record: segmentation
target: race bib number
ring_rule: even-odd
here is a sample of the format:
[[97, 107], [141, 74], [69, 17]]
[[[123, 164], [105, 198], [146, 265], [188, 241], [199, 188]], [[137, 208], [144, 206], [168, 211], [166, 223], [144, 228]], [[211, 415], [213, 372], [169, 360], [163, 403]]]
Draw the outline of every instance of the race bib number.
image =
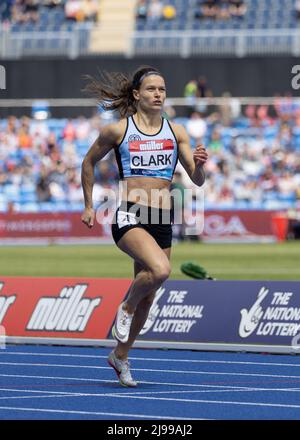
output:
[[136, 216], [135, 218], [135, 213], [131, 213], [123, 211], [118, 211], [117, 216], [117, 223], [119, 228], [130, 225], [136, 225], [137, 223]]
[[170, 139], [166, 140], [137, 141], [129, 142], [130, 166], [132, 170], [138, 169], [157, 170], [161, 170], [172, 167], [174, 150], [174, 145], [173, 140]]

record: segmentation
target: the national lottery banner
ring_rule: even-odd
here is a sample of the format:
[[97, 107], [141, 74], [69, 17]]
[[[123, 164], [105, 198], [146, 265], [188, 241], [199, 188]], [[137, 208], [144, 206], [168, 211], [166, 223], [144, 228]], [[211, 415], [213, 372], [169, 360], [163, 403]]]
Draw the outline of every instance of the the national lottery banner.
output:
[[[138, 338], [139, 344], [156, 341], [203, 344], [222, 344], [224, 350], [229, 349], [235, 344], [268, 347], [288, 347], [296, 352], [300, 352], [300, 282], [240, 281], [171, 280], [164, 283], [157, 293], [144, 326]], [[60, 338], [84, 339], [94, 341], [112, 340], [111, 330], [119, 304], [125, 299], [131, 283], [131, 279], [59, 278], [0, 277], [0, 336], [4, 334], [9, 337], [52, 338], [53, 342]]]
[[167, 281], [158, 291], [147, 320], [141, 333], [140, 338], [152, 340], [234, 344], [277, 345], [291, 346], [291, 344], [297, 344], [298, 338], [300, 344], [300, 282], [239, 281]]

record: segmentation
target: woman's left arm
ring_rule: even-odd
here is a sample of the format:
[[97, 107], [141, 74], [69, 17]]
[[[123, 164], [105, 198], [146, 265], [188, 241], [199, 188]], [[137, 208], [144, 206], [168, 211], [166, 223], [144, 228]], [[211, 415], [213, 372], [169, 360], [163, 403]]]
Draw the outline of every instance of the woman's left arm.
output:
[[205, 173], [203, 167], [208, 158], [208, 155], [205, 148], [202, 144], [197, 145], [197, 146], [193, 152], [191, 148], [189, 137], [184, 127], [176, 124], [172, 124], [178, 143], [178, 147], [179, 161], [183, 166], [193, 183], [194, 183], [198, 186], [202, 186], [205, 180]]

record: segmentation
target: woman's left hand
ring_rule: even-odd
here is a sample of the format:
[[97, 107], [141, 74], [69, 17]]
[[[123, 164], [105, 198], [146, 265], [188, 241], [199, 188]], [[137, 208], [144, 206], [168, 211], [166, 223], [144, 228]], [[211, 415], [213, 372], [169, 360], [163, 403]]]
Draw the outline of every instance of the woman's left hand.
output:
[[207, 152], [205, 148], [202, 144], [198, 144], [196, 148], [193, 153], [193, 158], [196, 165], [197, 166], [203, 166], [206, 162], [208, 158], [208, 156]]

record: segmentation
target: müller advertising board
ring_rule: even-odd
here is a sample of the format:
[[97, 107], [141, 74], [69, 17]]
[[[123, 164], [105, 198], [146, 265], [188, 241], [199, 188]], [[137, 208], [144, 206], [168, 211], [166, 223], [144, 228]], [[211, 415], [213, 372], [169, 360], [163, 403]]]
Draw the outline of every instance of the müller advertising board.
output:
[[20, 278], [0, 277], [0, 323], [5, 329], [6, 337], [32, 337], [63, 338], [106, 339], [112, 325], [118, 305], [123, 299], [131, 280], [80, 278], [38, 278], [24, 277]]
[[[223, 350], [266, 351], [273, 352], [300, 353], [300, 282], [240, 281], [205, 281], [173, 280], [167, 282], [158, 290], [147, 320], [136, 343], [136, 347], [163, 347]], [[0, 277], [0, 321], [1, 333], [6, 335], [7, 342], [38, 342], [95, 345], [114, 345], [111, 330], [118, 306], [124, 299], [131, 283], [129, 279], [56, 278], [20, 278]]]

